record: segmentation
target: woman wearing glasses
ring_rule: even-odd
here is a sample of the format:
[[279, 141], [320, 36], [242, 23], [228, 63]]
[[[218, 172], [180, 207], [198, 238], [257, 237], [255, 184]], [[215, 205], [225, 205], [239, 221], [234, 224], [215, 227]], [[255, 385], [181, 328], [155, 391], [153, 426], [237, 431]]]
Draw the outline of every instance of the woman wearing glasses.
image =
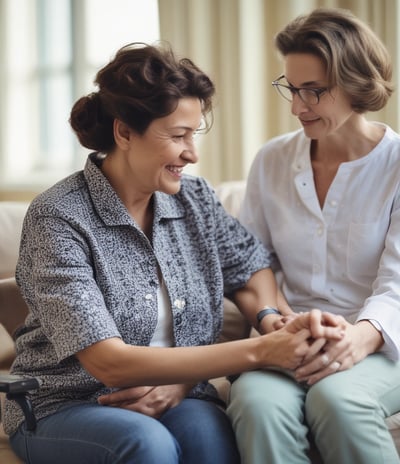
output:
[[[344, 316], [347, 325], [344, 340], [325, 342], [317, 356], [290, 373], [276, 370], [261, 370], [243, 374], [233, 383], [228, 411], [235, 429], [243, 464], [274, 463], [309, 463], [309, 438], [315, 442], [324, 463], [338, 464], [363, 463], [379, 464], [400, 463], [399, 457], [385, 423], [386, 417], [400, 410], [400, 192], [400, 137], [388, 125], [367, 120], [366, 113], [383, 109], [393, 91], [390, 58], [383, 44], [370, 29], [348, 11], [337, 9], [319, 9], [293, 20], [277, 35], [275, 44], [283, 58], [284, 74], [272, 84], [289, 103], [292, 114], [298, 118], [302, 128], [269, 141], [260, 149], [251, 169], [241, 220], [275, 255], [282, 296], [296, 313], [306, 312], [314, 308]], [[260, 321], [260, 333], [269, 333], [280, 314], [269, 314]]]

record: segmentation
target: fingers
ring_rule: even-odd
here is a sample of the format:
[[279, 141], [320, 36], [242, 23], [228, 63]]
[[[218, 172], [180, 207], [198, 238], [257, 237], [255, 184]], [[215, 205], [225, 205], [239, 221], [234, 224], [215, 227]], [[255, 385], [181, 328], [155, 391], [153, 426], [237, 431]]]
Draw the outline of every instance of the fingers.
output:
[[326, 343], [326, 339], [322, 338], [316, 339], [318, 340], [310, 339], [308, 341], [309, 345], [309, 349], [304, 357], [302, 365], [303, 364], [307, 364], [319, 354], [325, 345]]
[[105, 405], [114, 406], [120, 403], [123, 404], [127, 403], [131, 403], [137, 401], [146, 395], [156, 387], [153, 386], [151, 387], [134, 387], [121, 389], [111, 393], [104, 395], [100, 396], [98, 399], [99, 404]]
[[296, 370], [296, 378], [303, 380], [307, 377], [315, 373], [323, 370], [327, 368], [333, 361], [326, 352], [322, 352], [316, 356], [308, 362], [306, 362]]
[[331, 365], [331, 367], [335, 372], [339, 370], [341, 366], [341, 363], [338, 361], [334, 361]]
[[[128, 410], [138, 412], [145, 415], [156, 418], [160, 417], [167, 407], [167, 403], [163, 395], [155, 394], [156, 390], [160, 390], [160, 387], [133, 387], [131, 388], [126, 388], [110, 394], [99, 397], [98, 401], [102, 406], [114, 407]], [[140, 390], [141, 395], [137, 396]]]
[[344, 336], [344, 330], [345, 326], [343, 322], [343, 318], [330, 313], [319, 311], [321, 310], [313, 309], [309, 312], [310, 317], [309, 324], [311, 333], [314, 338], [324, 338], [337, 340], [341, 340]]
[[342, 363], [338, 360], [332, 358], [328, 353], [324, 352], [314, 358], [311, 362], [304, 364], [297, 369], [295, 373], [295, 377], [298, 382], [305, 382], [309, 385], [313, 384], [325, 377], [332, 374], [344, 369]]
[[306, 329], [310, 329], [310, 316], [311, 312], [306, 312], [308, 313], [302, 313], [295, 317], [290, 320], [286, 319], [286, 324], [285, 326], [288, 331], [292, 333], [295, 333], [301, 330]]
[[309, 386], [313, 385], [322, 379], [328, 376], [336, 373], [342, 370], [342, 364], [336, 360], [335, 362], [331, 363], [324, 368], [310, 375], [300, 376], [296, 371], [295, 377], [298, 382], [305, 382]]
[[325, 353], [321, 355], [320, 359], [323, 367], [329, 365], [329, 358], [327, 354]]
[[285, 324], [282, 317], [282, 319], [277, 319], [272, 323], [272, 327], [274, 330], [278, 330], [284, 327], [285, 325]]

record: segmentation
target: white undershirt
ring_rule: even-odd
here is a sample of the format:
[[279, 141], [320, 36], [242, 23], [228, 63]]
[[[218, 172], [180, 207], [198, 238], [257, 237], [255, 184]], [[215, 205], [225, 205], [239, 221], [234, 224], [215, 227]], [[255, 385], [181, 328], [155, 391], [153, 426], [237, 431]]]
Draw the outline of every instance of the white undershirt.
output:
[[158, 319], [156, 328], [152, 338], [150, 342], [150, 346], [157, 346], [161, 347], [172, 346], [173, 342], [173, 334], [172, 313], [171, 309], [168, 295], [166, 287], [163, 278], [157, 290], [158, 314]]

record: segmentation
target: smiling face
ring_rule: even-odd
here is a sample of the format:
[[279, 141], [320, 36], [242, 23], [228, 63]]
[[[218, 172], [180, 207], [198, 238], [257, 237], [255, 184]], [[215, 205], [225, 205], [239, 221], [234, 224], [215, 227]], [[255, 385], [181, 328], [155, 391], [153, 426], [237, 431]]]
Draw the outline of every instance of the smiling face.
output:
[[194, 142], [194, 136], [200, 125], [202, 119], [201, 102], [196, 98], [182, 98], [179, 102], [175, 111], [167, 116], [153, 120], [143, 135], [131, 131], [125, 124], [116, 121], [115, 131], [119, 136], [121, 151], [123, 162], [119, 169], [125, 180], [125, 185], [129, 185], [144, 196], [150, 195], [155, 191], [161, 191], [168, 194], [173, 194], [179, 191], [183, 169], [189, 163], [195, 163], [199, 160]]
[[[296, 116], [302, 125], [307, 136], [313, 139], [319, 139], [335, 133], [342, 130], [346, 125], [349, 120], [354, 114], [349, 100], [339, 88], [335, 87], [322, 94], [319, 103], [315, 105], [307, 105], [300, 99], [298, 95], [294, 95], [291, 105], [292, 114]], [[326, 87], [328, 83], [324, 64], [319, 58], [314, 55], [306, 53], [293, 53], [285, 56], [285, 75], [289, 84], [295, 87], [321, 88]]]

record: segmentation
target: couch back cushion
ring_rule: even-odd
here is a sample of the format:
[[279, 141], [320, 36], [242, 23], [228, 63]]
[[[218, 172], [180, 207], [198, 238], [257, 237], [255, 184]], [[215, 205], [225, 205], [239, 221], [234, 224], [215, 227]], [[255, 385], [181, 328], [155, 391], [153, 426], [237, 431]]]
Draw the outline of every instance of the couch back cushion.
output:
[[23, 220], [29, 203], [21, 202], [4, 202], [0, 202], [0, 278], [10, 277], [14, 275], [17, 260], [22, 227]]
[[229, 181], [223, 182], [216, 187], [215, 186], [215, 191], [220, 201], [226, 210], [233, 216], [237, 217], [239, 212], [245, 191], [246, 186], [246, 182], [243, 180], [238, 180], [236, 181]]

